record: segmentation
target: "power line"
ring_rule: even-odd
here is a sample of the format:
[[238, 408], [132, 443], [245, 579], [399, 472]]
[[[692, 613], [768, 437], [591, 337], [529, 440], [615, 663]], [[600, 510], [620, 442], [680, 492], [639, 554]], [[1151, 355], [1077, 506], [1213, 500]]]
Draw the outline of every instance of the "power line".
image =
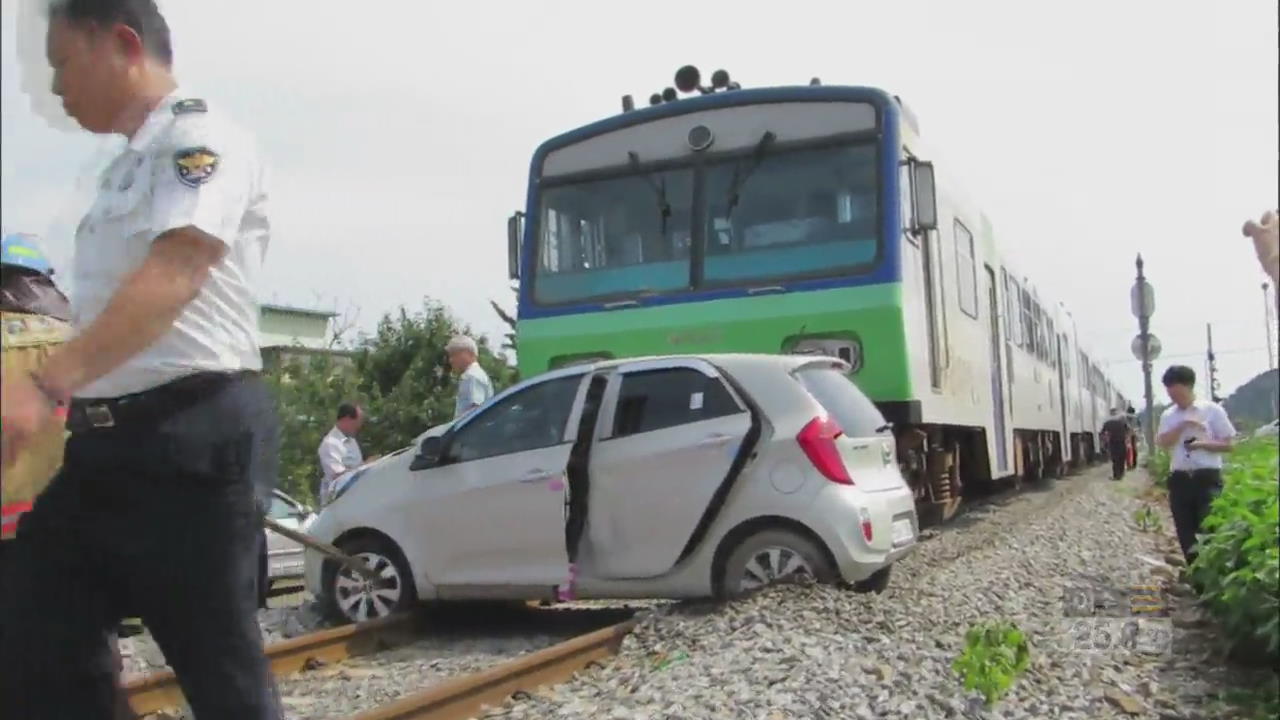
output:
[[[1266, 347], [1256, 347], [1254, 348], [1241, 348], [1226, 350], [1214, 350], [1215, 356], [1252, 353], [1265, 351]], [[1182, 359], [1196, 357], [1202, 359], [1205, 355], [1204, 351], [1193, 352], [1174, 354], [1167, 354], [1163, 353], [1158, 357], [1156, 361], [1172, 359]], [[1139, 363], [1140, 361], [1131, 357], [1103, 360], [1102, 362], [1109, 365], [1114, 365], [1132, 363]]]

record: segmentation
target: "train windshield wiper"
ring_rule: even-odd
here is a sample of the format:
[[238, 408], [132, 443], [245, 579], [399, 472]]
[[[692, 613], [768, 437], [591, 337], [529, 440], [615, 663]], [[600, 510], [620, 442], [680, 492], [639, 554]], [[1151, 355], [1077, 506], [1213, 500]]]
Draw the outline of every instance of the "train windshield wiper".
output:
[[671, 215], [671, 207], [666, 197], [665, 184], [665, 178], [660, 182], [654, 180], [652, 175], [643, 171], [640, 165], [640, 161], [637, 153], [633, 151], [627, 151], [629, 164], [633, 171], [650, 185], [656, 195], [661, 219], [661, 235], [665, 239], [668, 219]]
[[744, 172], [742, 162], [735, 164], [727, 198], [727, 209], [724, 217], [728, 218], [740, 200], [739, 192], [746, 181], [759, 166], [763, 160], [769, 147], [777, 137], [772, 131], [766, 131], [757, 143], [752, 153], [750, 164]]

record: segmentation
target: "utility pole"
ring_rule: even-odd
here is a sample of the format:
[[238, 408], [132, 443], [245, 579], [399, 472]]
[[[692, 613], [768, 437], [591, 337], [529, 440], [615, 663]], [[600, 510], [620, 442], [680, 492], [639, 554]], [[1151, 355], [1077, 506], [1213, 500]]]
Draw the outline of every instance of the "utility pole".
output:
[[1221, 403], [1222, 401], [1218, 394], [1219, 384], [1217, 378], [1216, 359], [1213, 350], [1212, 329], [1211, 324], [1206, 324], [1207, 338], [1207, 356], [1208, 380], [1210, 399], [1215, 403]]
[[1159, 353], [1160, 348], [1159, 341], [1150, 332], [1150, 318], [1154, 311], [1154, 291], [1144, 274], [1144, 263], [1140, 253], [1136, 260], [1137, 277], [1131, 292], [1131, 310], [1138, 320], [1140, 332], [1131, 347], [1142, 363], [1145, 403], [1143, 429], [1149, 458], [1155, 447], [1154, 436], [1154, 411], [1152, 381], [1152, 362]]
[[1273, 371], [1276, 367], [1275, 347], [1272, 340], [1272, 330], [1275, 325], [1276, 320], [1273, 314], [1273, 306], [1269, 296], [1269, 283], [1263, 281], [1262, 288], [1264, 299], [1264, 310], [1267, 352], [1268, 352], [1268, 369]]
[[[1268, 360], [1268, 370], [1273, 372], [1276, 368], [1276, 349], [1272, 339], [1272, 330], [1276, 324], [1276, 318], [1273, 312], [1275, 307], [1269, 296], [1269, 283], [1263, 282], [1262, 287], [1264, 298], [1264, 312]], [[1280, 402], [1275, 393], [1270, 393], [1273, 418], [1280, 416]]]

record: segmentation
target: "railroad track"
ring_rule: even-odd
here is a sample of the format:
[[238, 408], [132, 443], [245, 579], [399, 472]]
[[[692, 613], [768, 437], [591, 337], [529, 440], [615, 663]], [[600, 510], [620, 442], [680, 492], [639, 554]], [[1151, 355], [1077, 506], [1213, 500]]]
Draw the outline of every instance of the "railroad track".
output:
[[[328, 629], [270, 645], [265, 649], [273, 673], [285, 692], [289, 683], [304, 685], [303, 696], [315, 692], [305, 688], [306, 683], [338, 685], [348, 673], [358, 673], [353, 682], [358, 683], [362, 674], [401, 677], [394, 669], [347, 668], [398, 652], [412, 661], [415, 643], [436, 639], [465, 638], [479, 627], [503, 635], [539, 634], [537, 639], [571, 637], [559, 642], [543, 641], [543, 646], [494, 664], [482, 653], [479, 660], [485, 667], [478, 671], [444, 674], [444, 679], [415, 688], [411, 679], [394, 688], [395, 700], [354, 713], [357, 720], [458, 720], [479, 715], [486, 706], [498, 706], [511, 695], [568, 679], [575, 671], [615, 654], [623, 638], [634, 626], [634, 608], [537, 608], [528, 606], [505, 612], [441, 612], [397, 615], [357, 625]], [[165, 669], [126, 684], [125, 694], [135, 718], [170, 717], [162, 714], [184, 706], [184, 698], [173, 673]]]
[[[477, 670], [457, 673], [378, 706], [355, 713], [352, 720], [464, 720], [479, 715], [487, 707], [499, 706], [514, 694], [565, 681], [580, 669], [616, 654], [624, 637], [635, 627], [634, 608], [537, 608], [528, 605], [504, 616], [479, 615], [482, 623], [491, 630], [494, 622], [517, 634], [523, 633], [572, 630], [574, 636]], [[424, 638], [452, 632], [442, 623], [459, 618], [454, 613], [438, 612], [398, 615], [361, 624], [328, 629], [268, 646], [266, 651], [273, 674], [284, 682], [313, 675], [342, 674], [343, 663], [412, 645]], [[182, 706], [184, 699], [172, 671], [163, 670], [126, 684], [126, 696], [137, 719]], [[1031, 488], [1016, 487], [994, 490], [964, 504], [960, 512], [948, 522], [933, 526], [922, 540], [948, 528], [973, 522]]]

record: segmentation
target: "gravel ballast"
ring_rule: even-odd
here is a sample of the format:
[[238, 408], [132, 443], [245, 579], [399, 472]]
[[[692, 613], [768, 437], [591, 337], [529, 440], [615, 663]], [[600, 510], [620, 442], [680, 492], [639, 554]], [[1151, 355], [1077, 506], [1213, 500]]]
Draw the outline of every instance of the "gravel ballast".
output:
[[[916, 550], [895, 567], [888, 590], [879, 595], [809, 585], [776, 587], [733, 603], [652, 603], [617, 657], [560, 685], [524, 695], [486, 713], [485, 718], [720, 719], [782, 720], [792, 718], [1141, 718], [1195, 720], [1230, 717], [1214, 697], [1233, 683], [1275, 682], [1274, 676], [1247, 673], [1225, 665], [1213, 626], [1199, 613], [1176, 580], [1180, 562], [1164, 504], [1138, 498], [1147, 481], [1141, 471], [1116, 484], [1099, 468], [1073, 477], [980, 503], [940, 530], [928, 530]], [[484, 669], [567, 637], [529, 624], [513, 631], [438, 634], [415, 644], [282, 679], [279, 686], [290, 720], [344, 718], [451, 677]], [[1008, 619], [1025, 632], [1031, 644], [1031, 666], [993, 708], [985, 708], [977, 692], [966, 691], [950, 664], [963, 651], [965, 631], [977, 622]], [[1127, 618], [1099, 621], [1065, 617], [1065, 601], [1087, 587], [1099, 606], [1114, 605], [1123, 616], [1132, 585], [1161, 585], [1160, 597], [1173, 611], [1158, 627], [1172, 628], [1173, 640], [1149, 653], [1126, 648], [1097, 634], [1117, 629]], [[315, 629], [319, 619], [309, 606], [263, 611], [264, 637], [271, 641]], [[1156, 509], [1164, 526], [1154, 533], [1140, 530], [1133, 515], [1146, 502]]]
[[[1143, 503], [1137, 496], [1146, 476], [1136, 471], [1124, 483], [1114, 483], [1097, 469], [979, 506], [929, 538], [896, 567], [888, 590], [877, 596], [824, 587], [778, 587], [728, 605], [684, 604], [648, 615], [609, 665], [489, 712], [486, 718], [747, 718], [767, 720], [790, 718], [1159, 718], [1163, 720], [1226, 717], [1212, 697], [1227, 686], [1229, 673], [1217, 650], [1213, 630], [1185, 596], [1164, 594], [1173, 611], [1162, 627], [1177, 626], [1163, 652], [1142, 653], [1094, 635], [1081, 647], [1063, 610], [1068, 588], [1116, 589], [1111, 600], [1127, 606], [1132, 584], [1162, 584], [1179, 593], [1171, 522], [1165, 510], [1162, 532], [1141, 532], [1132, 515]], [[1010, 619], [1030, 637], [1032, 664], [991, 710], [949, 668], [964, 648], [964, 633], [972, 624], [993, 619]]]

